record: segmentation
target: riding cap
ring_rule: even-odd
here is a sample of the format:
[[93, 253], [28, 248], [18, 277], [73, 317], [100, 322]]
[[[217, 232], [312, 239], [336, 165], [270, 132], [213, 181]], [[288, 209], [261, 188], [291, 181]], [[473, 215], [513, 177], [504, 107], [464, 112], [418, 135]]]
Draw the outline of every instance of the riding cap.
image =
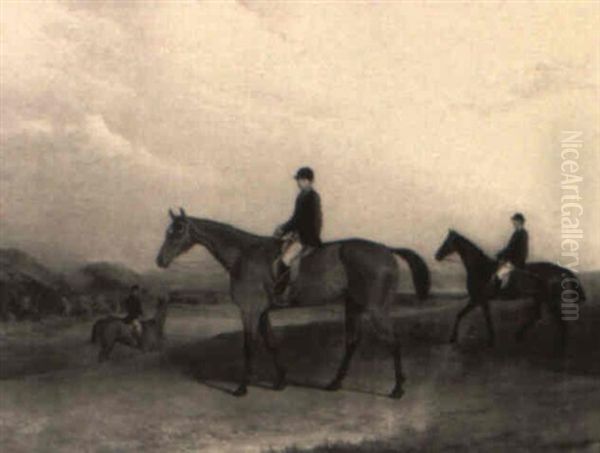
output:
[[314, 171], [309, 167], [302, 167], [295, 173], [297, 174], [293, 178], [297, 180], [302, 179], [306, 179], [310, 181], [314, 181]]
[[525, 218], [522, 213], [516, 212], [511, 218], [511, 220], [516, 220], [521, 222], [525, 222]]

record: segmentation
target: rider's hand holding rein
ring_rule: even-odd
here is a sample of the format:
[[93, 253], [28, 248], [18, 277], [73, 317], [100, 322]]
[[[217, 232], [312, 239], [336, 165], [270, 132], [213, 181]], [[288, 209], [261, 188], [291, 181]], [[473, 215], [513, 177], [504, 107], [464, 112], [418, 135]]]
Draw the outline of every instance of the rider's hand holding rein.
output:
[[273, 234], [274, 237], [280, 239], [284, 234], [283, 225], [279, 225], [275, 230]]

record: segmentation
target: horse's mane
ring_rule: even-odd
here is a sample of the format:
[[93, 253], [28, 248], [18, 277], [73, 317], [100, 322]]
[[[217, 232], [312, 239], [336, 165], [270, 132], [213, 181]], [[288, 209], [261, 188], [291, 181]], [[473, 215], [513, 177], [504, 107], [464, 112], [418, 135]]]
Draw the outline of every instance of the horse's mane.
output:
[[209, 219], [193, 217], [189, 217], [190, 220], [201, 223], [205, 226], [213, 227], [217, 229], [226, 234], [236, 237], [238, 237], [246, 241], [258, 241], [270, 239], [268, 236], [263, 236], [252, 233], [249, 232], [236, 227], [230, 224]]
[[452, 229], [452, 234], [470, 248], [473, 253], [474, 253], [483, 260], [485, 260], [491, 263], [496, 261], [488, 256], [483, 250], [470, 240], [460, 233]]

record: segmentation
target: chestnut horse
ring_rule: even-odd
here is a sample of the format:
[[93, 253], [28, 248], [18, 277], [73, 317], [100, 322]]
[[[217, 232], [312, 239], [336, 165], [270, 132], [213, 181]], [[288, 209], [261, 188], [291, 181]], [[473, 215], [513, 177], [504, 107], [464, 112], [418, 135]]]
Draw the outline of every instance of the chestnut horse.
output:
[[[399, 269], [394, 254], [406, 260], [411, 270], [417, 295], [421, 298], [427, 297], [430, 285], [429, 271], [424, 261], [414, 252], [408, 249], [391, 249], [384, 245], [361, 239], [349, 239], [324, 244], [302, 260], [299, 275], [295, 283], [295, 299], [299, 305], [319, 304], [342, 298], [345, 304], [346, 346], [344, 355], [335, 377], [327, 387], [328, 391], [340, 388], [361, 338], [362, 318], [370, 320], [375, 329], [377, 337], [389, 348], [395, 363], [395, 385], [390, 396], [398, 399], [403, 393], [402, 384], [404, 380], [401, 361], [400, 343], [392, 328], [389, 309], [396, 295], [399, 281]], [[169, 210], [171, 223], [167, 230], [165, 239], [156, 259], [158, 267], [166, 268], [178, 256], [198, 244], [204, 246], [219, 261], [229, 274], [232, 301], [240, 308], [244, 335], [244, 372], [241, 382], [234, 395], [239, 396], [246, 395], [253, 369], [253, 356], [258, 333], [262, 336], [268, 350], [272, 356], [277, 376], [274, 389], [283, 389], [286, 385], [284, 368], [279, 361], [277, 345], [274, 338], [268, 312], [273, 308], [274, 294], [273, 264], [281, 250], [282, 243], [280, 239], [251, 234], [226, 224], [206, 219], [188, 217], [181, 208], [178, 216]]]

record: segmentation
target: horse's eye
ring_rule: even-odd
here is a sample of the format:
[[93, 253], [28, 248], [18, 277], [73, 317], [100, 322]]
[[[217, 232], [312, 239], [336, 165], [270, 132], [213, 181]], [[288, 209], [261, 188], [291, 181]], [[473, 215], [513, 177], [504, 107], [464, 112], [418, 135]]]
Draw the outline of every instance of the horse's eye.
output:
[[170, 234], [174, 235], [178, 235], [183, 233], [185, 228], [183, 224], [174, 224], [170, 229]]

